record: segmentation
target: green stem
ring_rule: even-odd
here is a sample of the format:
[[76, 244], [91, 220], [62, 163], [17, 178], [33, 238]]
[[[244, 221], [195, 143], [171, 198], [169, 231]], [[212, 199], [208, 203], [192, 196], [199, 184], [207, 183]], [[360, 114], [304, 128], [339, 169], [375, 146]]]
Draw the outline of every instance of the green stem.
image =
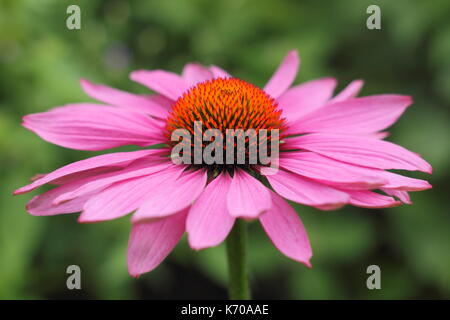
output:
[[249, 289], [247, 268], [246, 255], [246, 243], [247, 223], [241, 219], [237, 219], [233, 228], [226, 241], [227, 247], [228, 266], [229, 274], [229, 298], [233, 300], [247, 300], [251, 299]]

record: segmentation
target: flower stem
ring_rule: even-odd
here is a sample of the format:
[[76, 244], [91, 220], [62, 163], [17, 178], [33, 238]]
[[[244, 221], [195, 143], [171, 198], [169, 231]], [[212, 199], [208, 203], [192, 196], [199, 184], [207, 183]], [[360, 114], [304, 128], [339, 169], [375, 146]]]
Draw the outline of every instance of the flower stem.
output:
[[249, 289], [247, 268], [246, 253], [246, 243], [247, 223], [241, 219], [237, 219], [233, 228], [226, 241], [227, 249], [229, 281], [229, 298], [233, 300], [247, 300], [251, 299]]

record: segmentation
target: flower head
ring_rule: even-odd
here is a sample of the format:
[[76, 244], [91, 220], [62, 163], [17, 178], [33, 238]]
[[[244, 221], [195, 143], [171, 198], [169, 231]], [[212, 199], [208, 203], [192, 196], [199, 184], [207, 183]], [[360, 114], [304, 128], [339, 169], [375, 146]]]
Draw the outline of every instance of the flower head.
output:
[[[392, 125], [412, 102], [411, 97], [389, 94], [356, 98], [363, 82], [357, 79], [333, 97], [336, 81], [331, 78], [318, 79], [291, 87], [299, 66], [297, 51], [290, 51], [264, 88], [260, 88], [230, 75], [216, 66], [206, 67], [196, 64], [186, 65], [181, 76], [161, 70], [132, 72], [131, 78], [155, 91], [155, 95], [137, 95], [82, 80], [81, 84], [86, 93], [104, 104], [82, 103], [72, 104], [24, 117], [23, 125], [51, 143], [78, 150], [103, 150], [125, 145], [136, 145], [143, 148], [137, 151], [108, 153], [70, 164], [38, 178], [30, 184], [15, 191], [15, 195], [29, 192], [45, 184], [56, 185], [53, 189], [35, 197], [27, 204], [27, 211], [38, 216], [80, 212], [79, 222], [94, 222], [114, 219], [133, 212], [128, 257], [129, 274], [135, 276], [154, 269], [171, 251], [186, 231], [190, 246], [196, 250], [218, 245], [226, 238], [237, 218], [258, 219], [276, 247], [285, 255], [308, 266], [313, 252], [301, 220], [285, 199], [324, 210], [335, 209], [347, 204], [370, 208], [391, 207], [410, 202], [408, 192], [431, 188], [427, 181], [410, 178], [387, 170], [393, 169], [416, 170], [431, 173], [431, 166], [418, 155], [383, 139], [387, 135], [383, 130]], [[227, 130], [255, 130], [255, 135], [264, 130], [279, 130], [278, 141], [271, 134], [254, 142], [259, 149], [266, 141], [276, 141], [278, 170], [266, 175], [261, 172], [268, 166], [260, 161], [250, 162], [251, 139], [246, 136], [243, 147], [246, 156], [244, 163], [177, 163], [170, 160], [176, 144], [171, 138], [176, 130], [181, 129], [195, 135], [195, 124], [200, 122], [201, 130], [214, 129], [225, 134]], [[201, 139], [200, 146], [204, 152], [210, 144]], [[157, 145], [158, 149], [146, 147]]]

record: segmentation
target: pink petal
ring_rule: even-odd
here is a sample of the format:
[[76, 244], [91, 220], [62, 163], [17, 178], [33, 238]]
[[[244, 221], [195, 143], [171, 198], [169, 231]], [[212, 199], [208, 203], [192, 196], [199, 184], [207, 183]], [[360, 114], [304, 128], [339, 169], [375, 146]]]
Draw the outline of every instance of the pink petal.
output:
[[350, 197], [345, 193], [328, 186], [324, 185], [290, 172], [280, 170], [275, 174], [266, 176], [274, 190], [283, 197], [295, 202], [315, 207], [320, 209], [327, 210], [339, 208], [347, 203]]
[[271, 198], [269, 190], [262, 183], [251, 176], [241, 169], [235, 169], [230, 188], [227, 195], [227, 204], [229, 212], [232, 216], [250, 219], [256, 218], [261, 214], [268, 210], [271, 206]]
[[388, 182], [382, 187], [389, 189], [395, 189], [399, 191], [420, 191], [429, 189], [432, 187], [427, 181], [419, 179], [412, 178], [386, 171], [381, 174]]
[[300, 62], [297, 50], [291, 50], [286, 56], [264, 88], [265, 92], [274, 98], [278, 98], [282, 94], [289, 88], [295, 79], [297, 74]]
[[276, 194], [272, 193], [272, 201], [273, 205], [271, 209], [259, 217], [259, 219], [264, 229], [276, 248], [282, 253], [288, 257], [294, 260], [302, 263], [311, 268], [310, 259], [312, 256], [312, 251], [306, 231], [300, 219], [295, 211], [286, 201]]
[[43, 185], [75, 174], [79, 175], [89, 170], [116, 165], [122, 164], [160, 152], [159, 150], [139, 150], [141, 151], [111, 153], [90, 158], [69, 164], [54, 171], [37, 180], [30, 184], [18, 189], [14, 193], [15, 195], [29, 192]]
[[385, 129], [394, 123], [402, 114], [408, 106], [412, 104], [412, 100], [410, 96], [392, 95], [378, 95], [365, 97], [349, 99], [334, 103], [328, 104], [293, 123], [290, 124], [289, 134], [295, 134], [315, 132], [319, 132], [342, 133], [346, 134], [353, 133], [371, 133]]
[[31, 214], [37, 216], [45, 216], [78, 212], [82, 211], [83, 206], [92, 194], [85, 194], [84, 196], [72, 199], [71, 200], [58, 205], [53, 205], [54, 200], [60, 195], [73, 190], [80, 186], [82, 182], [74, 182], [72, 183], [66, 184], [53, 189], [35, 197], [29, 201], [26, 207], [27, 211]]
[[198, 250], [218, 245], [227, 237], [236, 219], [230, 215], [227, 208], [226, 195], [230, 191], [231, 179], [228, 173], [222, 173], [211, 182], [207, 186], [196, 202], [192, 206], [188, 215], [186, 228], [188, 235], [188, 240], [191, 248]]
[[412, 202], [409, 195], [407, 191], [404, 191], [386, 188], [381, 188], [379, 189], [389, 195], [396, 197], [404, 203], [407, 204], [412, 204]]
[[46, 141], [65, 147], [80, 150], [96, 151], [126, 145], [131, 145], [146, 146], [164, 141], [163, 131], [160, 125], [150, 117], [140, 113], [113, 107], [85, 103], [87, 104], [74, 104], [52, 109], [47, 112], [32, 114], [28, 115], [23, 118], [23, 126], [34, 132]]
[[386, 141], [375, 139], [345, 135], [338, 135], [317, 133], [302, 136], [286, 140], [286, 146], [298, 148], [315, 152], [341, 161], [368, 167], [383, 169], [394, 169], [417, 170], [431, 173], [432, 169], [430, 165], [418, 155], [400, 146]]
[[348, 189], [374, 189], [387, 183], [387, 180], [381, 176], [379, 170], [361, 167], [352, 165], [331, 159], [312, 152], [282, 152], [280, 160], [280, 166], [288, 170], [298, 174], [327, 184], [331, 184], [337, 187]]
[[136, 277], [143, 273], [151, 271], [159, 265], [169, 254], [180, 240], [185, 230], [185, 222], [187, 210], [162, 219], [155, 221], [143, 223], [133, 224], [128, 245], [128, 255], [127, 259], [129, 272], [132, 276]]
[[158, 191], [163, 190], [169, 185], [172, 179], [176, 179], [181, 172], [181, 170], [178, 166], [174, 166], [168, 169], [154, 173], [150, 175], [126, 180], [115, 183], [91, 197], [84, 206], [83, 211], [79, 218], [79, 222], [96, 222], [114, 219], [121, 217], [137, 209]]
[[145, 176], [161, 171], [174, 165], [170, 161], [158, 162], [151, 162], [150, 164], [148, 159], [142, 159], [142, 161], [138, 161], [121, 170], [108, 173], [97, 176], [94, 180], [84, 184], [77, 188], [69, 192], [63, 194], [54, 200], [54, 204], [58, 204], [95, 191], [103, 189], [114, 183], [133, 178]]
[[167, 109], [162, 106], [146, 96], [142, 96], [130, 93], [113, 88], [104, 85], [94, 84], [84, 79], [80, 80], [83, 89], [88, 95], [97, 100], [110, 105], [126, 108], [139, 112], [141, 112], [162, 118], [167, 117]]
[[311, 178], [322, 183], [342, 189], [372, 189], [383, 186], [383, 188], [411, 191], [427, 190], [432, 186], [426, 181], [407, 177], [397, 174], [379, 169], [360, 166], [339, 161], [313, 153], [304, 151], [302, 152], [285, 152], [281, 153], [280, 166], [295, 173]]
[[283, 111], [283, 115], [287, 117], [289, 121], [294, 121], [315, 110], [322, 106], [331, 98], [337, 82], [334, 78], [325, 78], [321, 79], [310, 81], [289, 89], [276, 100]]
[[174, 73], [169, 72], [161, 70], [147, 71], [149, 70], [139, 70], [131, 73], [130, 78], [134, 81], [146, 86], [154, 91], [163, 95], [175, 101], [185, 92], [189, 88], [189, 84], [180, 76]]
[[[126, 163], [122, 163], [112, 166], [107, 166], [95, 168], [67, 175], [52, 181], [48, 184], [57, 185], [61, 185], [72, 182], [87, 178], [101, 175], [118, 171], [122, 169], [127, 166], [129, 162], [124, 162]], [[46, 175], [42, 175], [39, 179], [44, 177]], [[31, 181], [38, 180], [35, 179]]]
[[133, 216], [132, 221], [137, 222], [144, 220], [158, 218], [173, 214], [191, 205], [203, 191], [207, 181], [207, 170], [199, 170], [197, 171], [186, 171], [176, 179], [167, 180], [164, 185], [154, 190], [149, 198], [143, 203], [139, 209]]
[[401, 202], [395, 200], [391, 197], [386, 196], [370, 191], [345, 190], [350, 196], [350, 204], [361, 207], [368, 208], [384, 208], [397, 206], [401, 204]]
[[229, 73], [217, 66], [213, 65], [209, 68], [213, 74], [214, 78], [232, 78], [232, 77]]
[[146, 98], [155, 103], [159, 105], [168, 111], [170, 111], [175, 102], [174, 100], [168, 98], [163, 95], [153, 94], [155, 95], [146, 95]]
[[361, 134], [360, 136], [369, 138], [378, 139], [384, 139], [389, 136], [389, 132], [374, 132], [376, 133]]
[[327, 103], [333, 103], [342, 101], [347, 100], [347, 99], [356, 97], [360, 91], [364, 83], [362, 80], [354, 80], [345, 88], [338, 94]]
[[363, 137], [373, 139], [378, 139], [382, 140], [386, 138], [390, 135], [390, 133], [385, 131], [381, 131], [383, 132], [362, 133], [358, 134], [351, 133], [347, 134], [343, 133], [333, 133], [333, 135], [338, 135], [353, 136]]
[[191, 64], [186, 64], [183, 70], [182, 75], [183, 79], [191, 86], [193, 86], [197, 84], [198, 83], [203, 82], [207, 80], [213, 79], [213, 73], [207, 68], [199, 64], [195, 63], [189, 63]]

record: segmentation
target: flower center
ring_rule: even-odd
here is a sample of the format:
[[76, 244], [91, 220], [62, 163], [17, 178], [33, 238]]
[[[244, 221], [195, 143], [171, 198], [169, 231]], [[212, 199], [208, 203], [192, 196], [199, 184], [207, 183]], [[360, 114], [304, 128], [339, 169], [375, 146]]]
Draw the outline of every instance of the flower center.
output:
[[[245, 165], [251, 164], [249, 153], [251, 143], [256, 144], [260, 148], [264, 142], [264, 148], [271, 139], [273, 130], [278, 130], [277, 137], [281, 137], [281, 133], [285, 128], [285, 119], [281, 117], [282, 113], [275, 100], [258, 87], [239, 79], [233, 78], [225, 79], [220, 78], [200, 83], [190, 89], [179, 98], [174, 105], [167, 119], [166, 127], [169, 143], [173, 147], [179, 141], [171, 141], [172, 133], [178, 129], [185, 129], [194, 137], [196, 128], [200, 123], [202, 132], [211, 129], [215, 129], [222, 133], [225, 142], [228, 129], [241, 129], [245, 132], [251, 132], [245, 139]], [[202, 148], [206, 147], [209, 143], [202, 138]], [[261, 139], [260, 130], [266, 131], [266, 135]], [[256, 141], [251, 139], [252, 133], [256, 137]], [[225, 151], [227, 147], [224, 142], [223, 147]], [[194, 138], [191, 143], [194, 148]]]

